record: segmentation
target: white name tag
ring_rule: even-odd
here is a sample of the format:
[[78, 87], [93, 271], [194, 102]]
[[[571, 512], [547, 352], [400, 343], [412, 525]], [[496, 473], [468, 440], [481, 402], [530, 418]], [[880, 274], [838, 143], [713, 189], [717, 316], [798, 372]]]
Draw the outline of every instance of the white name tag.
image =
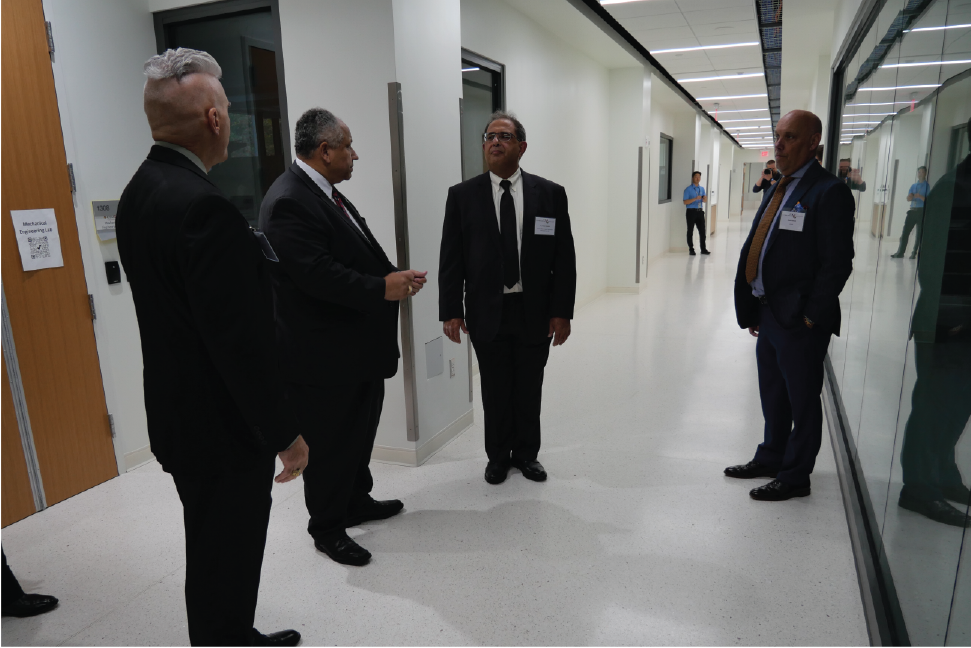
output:
[[779, 229], [799, 232], [803, 232], [804, 222], [806, 211], [783, 211], [780, 217]]
[[551, 236], [555, 235], [556, 218], [535, 218], [535, 229], [534, 231], [535, 235], [542, 235]]

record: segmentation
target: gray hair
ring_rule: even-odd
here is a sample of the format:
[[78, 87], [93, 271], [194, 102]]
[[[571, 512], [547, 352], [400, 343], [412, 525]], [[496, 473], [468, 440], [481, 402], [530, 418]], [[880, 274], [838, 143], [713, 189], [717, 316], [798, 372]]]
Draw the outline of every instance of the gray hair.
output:
[[222, 73], [221, 67], [211, 55], [203, 51], [185, 48], [179, 48], [174, 50], [170, 49], [161, 54], [152, 57], [144, 65], [144, 72], [149, 80], [158, 81], [174, 79], [179, 83], [187, 76], [198, 73], [211, 75], [217, 79], [221, 79]]
[[312, 156], [314, 151], [325, 141], [332, 148], [340, 146], [344, 138], [343, 123], [331, 112], [322, 108], [316, 107], [308, 110], [298, 119], [294, 134], [294, 149], [299, 157], [308, 158]]
[[491, 114], [489, 119], [485, 126], [484, 134], [488, 129], [489, 125], [495, 121], [500, 120], [508, 120], [514, 125], [516, 138], [521, 142], [526, 142], [526, 132], [524, 127], [515, 115], [514, 113], [502, 110], [497, 110]]

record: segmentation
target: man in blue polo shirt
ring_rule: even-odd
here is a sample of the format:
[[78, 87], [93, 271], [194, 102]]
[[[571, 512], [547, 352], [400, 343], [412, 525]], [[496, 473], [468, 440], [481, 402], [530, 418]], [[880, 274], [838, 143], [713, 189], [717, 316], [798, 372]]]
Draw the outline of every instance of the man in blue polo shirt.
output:
[[696, 170], [692, 175], [692, 182], [683, 192], [683, 202], [686, 207], [687, 241], [690, 256], [696, 254], [693, 242], [693, 228], [697, 226], [700, 242], [701, 254], [706, 255], [711, 254], [706, 247], [705, 216], [703, 206], [707, 201], [705, 189], [700, 186], [701, 172]]
[[916, 234], [914, 247], [910, 259], [916, 258], [921, 240], [924, 202], [930, 189], [929, 184], [926, 180], [927, 169], [924, 165], [917, 169], [918, 182], [911, 185], [907, 198], [910, 203], [910, 208], [907, 212], [898, 248], [891, 256], [895, 258], [902, 258], [907, 247], [911, 231], [916, 227]]

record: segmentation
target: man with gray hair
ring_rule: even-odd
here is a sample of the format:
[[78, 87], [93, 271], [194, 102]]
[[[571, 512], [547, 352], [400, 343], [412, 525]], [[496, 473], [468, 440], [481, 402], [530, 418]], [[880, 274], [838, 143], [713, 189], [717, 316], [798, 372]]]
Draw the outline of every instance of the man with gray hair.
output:
[[460, 331], [469, 334], [479, 362], [484, 413], [485, 445], [488, 461], [483, 478], [494, 486], [506, 480], [510, 466], [517, 468], [529, 481], [545, 481], [548, 473], [537, 459], [541, 444], [540, 418], [543, 381], [551, 346], [564, 344], [570, 336], [575, 300], [577, 275], [575, 251], [565, 188], [520, 168], [520, 161], [527, 148], [525, 128], [514, 115], [500, 110], [491, 116], [483, 131], [483, 152], [489, 171], [450, 188], [446, 203], [440, 254], [439, 315], [446, 337], [460, 344]]
[[285, 413], [273, 349], [272, 297], [268, 271], [272, 250], [262, 246], [242, 215], [207, 177], [209, 169], [226, 159], [230, 128], [227, 97], [219, 80], [222, 70], [206, 52], [179, 48], [154, 57], [145, 64], [144, 106], [155, 144], [121, 196], [117, 221], [117, 237], [121, 260], [130, 283], [139, 326], [144, 368], [144, 393], [151, 449], [165, 472], [171, 473], [183, 505], [186, 540], [185, 594], [190, 642], [194, 645], [297, 645], [301, 635], [292, 629], [264, 636], [253, 627], [270, 510], [275, 457], [278, 453], [284, 468], [274, 480], [282, 483], [296, 478], [308, 464], [308, 448]]
[[356, 156], [349, 127], [329, 111], [317, 107], [304, 112], [295, 126], [294, 147], [298, 160], [271, 185], [260, 208], [260, 226], [281, 260], [273, 269], [274, 299], [281, 367], [287, 378], [286, 395], [301, 422], [301, 431], [315, 452], [314, 465], [304, 473], [305, 502], [311, 517], [307, 528], [317, 548], [338, 563], [363, 567], [372, 555], [346, 535], [346, 528], [396, 515], [404, 508], [399, 500], [375, 501], [370, 494], [373, 484], [369, 463], [384, 399], [384, 380], [395, 375], [398, 366], [397, 321], [399, 302], [417, 293], [424, 285], [426, 272], [397, 271], [354, 205], [335, 188], [351, 177]]

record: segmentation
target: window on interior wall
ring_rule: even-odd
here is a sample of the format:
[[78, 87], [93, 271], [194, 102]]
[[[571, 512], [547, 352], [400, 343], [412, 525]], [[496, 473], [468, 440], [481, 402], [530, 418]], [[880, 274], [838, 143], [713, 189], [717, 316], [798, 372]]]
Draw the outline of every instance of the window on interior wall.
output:
[[229, 158], [211, 169], [209, 177], [241, 212], [252, 226], [256, 226], [262, 199], [272, 183], [290, 164], [290, 149], [282, 68], [277, 0], [232, 0], [154, 13], [157, 47], [160, 53], [169, 48], [185, 47], [207, 51], [217, 60], [223, 71], [222, 83], [230, 102], [230, 127]]
[[660, 142], [658, 172], [659, 174], [658, 178], [659, 194], [658, 199], [659, 203], [671, 202], [672, 194], [672, 178], [673, 138], [662, 133], [660, 136]]
[[462, 160], [463, 180], [469, 179], [486, 171], [482, 149], [482, 133], [488, 119], [493, 112], [504, 108], [503, 85], [503, 77], [504, 67], [501, 63], [488, 59], [463, 48], [461, 56], [461, 63], [463, 86], [463, 94], [461, 102]]

